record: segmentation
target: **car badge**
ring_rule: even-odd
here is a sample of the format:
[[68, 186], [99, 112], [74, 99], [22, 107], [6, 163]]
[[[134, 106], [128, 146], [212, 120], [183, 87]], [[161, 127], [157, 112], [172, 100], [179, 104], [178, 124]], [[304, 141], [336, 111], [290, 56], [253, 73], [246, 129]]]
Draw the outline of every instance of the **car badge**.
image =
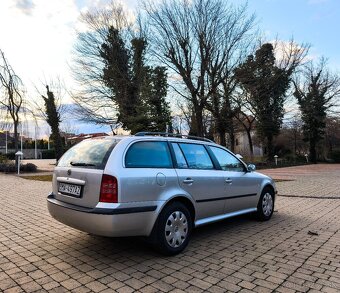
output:
[[71, 169], [69, 169], [68, 171], [67, 169], [67, 173], [70, 177], [71, 173]]

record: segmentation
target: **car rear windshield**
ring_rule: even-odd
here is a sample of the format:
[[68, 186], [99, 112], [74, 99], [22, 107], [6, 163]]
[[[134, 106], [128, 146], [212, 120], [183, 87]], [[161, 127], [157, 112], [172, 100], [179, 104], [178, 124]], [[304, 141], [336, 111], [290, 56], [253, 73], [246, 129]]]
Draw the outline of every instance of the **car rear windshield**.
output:
[[85, 140], [77, 144], [67, 151], [61, 158], [58, 163], [58, 167], [78, 167], [85, 168], [104, 169], [105, 165], [110, 154], [112, 150], [117, 144], [121, 140], [115, 139], [102, 138], [93, 139]]

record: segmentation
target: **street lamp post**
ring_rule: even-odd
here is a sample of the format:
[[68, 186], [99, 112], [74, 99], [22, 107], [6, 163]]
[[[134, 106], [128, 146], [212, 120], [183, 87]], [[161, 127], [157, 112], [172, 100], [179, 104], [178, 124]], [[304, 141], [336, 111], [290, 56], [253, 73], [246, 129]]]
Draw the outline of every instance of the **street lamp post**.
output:
[[35, 159], [37, 159], [37, 125], [35, 125]]
[[21, 123], [21, 152], [23, 152], [23, 126]]
[[6, 129], [5, 134], [5, 142], [6, 140], [5, 152], [7, 155], [8, 151], [8, 143], [7, 136], [8, 132]]

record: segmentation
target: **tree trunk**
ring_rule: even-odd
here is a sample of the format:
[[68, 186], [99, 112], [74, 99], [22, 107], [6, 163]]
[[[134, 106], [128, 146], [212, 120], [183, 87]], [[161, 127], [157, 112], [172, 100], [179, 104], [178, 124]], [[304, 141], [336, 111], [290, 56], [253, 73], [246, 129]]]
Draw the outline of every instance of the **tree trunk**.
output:
[[253, 161], [254, 155], [253, 148], [253, 144], [251, 134], [251, 130], [246, 128], [247, 136], [249, 145], [250, 155], [251, 161]]
[[235, 152], [235, 135], [233, 127], [229, 130], [230, 144], [230, 150], [233, 152]]
[[[18, 121], [14, 121], [14, 141], [15, 153], [18, 152], [19, 148], [18, 135]], [[15, 156], [15, 165], [17, 169], [18, 167], [18, 156]]]
[[226, 131], [221, 129], [218, 131], [219, 139], [219, 144], [223, 146], [226, 146]]
[[195, 125], [191, 125], [193, 126], [190, 130], [190, 134], [197, 136], [203, 137], [205, 134], [204, 128], [203, 125], [203, 109], [200, 107], [196, 106], [195, 108], [194, 106], [194, 113], [193, 117], [195, 121]]
[[59, 129], [58, 128], [54, 128], [53, 130], [52, 128], [52, 137], [54, 142], [55, 150], [56, 160], [58, 161], [61, 157], [63, 154], [63, 146], [59, 131]]
[[309, 147], [310, 161], [315, 164], [317, 163], [316, 145], [316, 143], [314, 139], [311, 139], [309, 143]]
[[267, 153], [268, 151], [267, 159], [268, 161], [272, 161], [274, 156], [273, 139], [273, 137], [272, 136], [268, 136], [267, 139]]

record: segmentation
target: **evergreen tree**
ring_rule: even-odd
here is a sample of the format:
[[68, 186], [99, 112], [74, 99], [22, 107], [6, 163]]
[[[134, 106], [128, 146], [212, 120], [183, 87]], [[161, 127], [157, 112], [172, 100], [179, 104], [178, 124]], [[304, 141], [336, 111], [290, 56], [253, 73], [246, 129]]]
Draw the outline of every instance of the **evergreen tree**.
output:
[[51, 129], [51, 137], [54, 143], [54, 146], [56, 158], [57, 162], [61, 157], [63, 153], [63, 148], [62, 139], [60, 135], [59, 124], [61, 122], [60, 118], [60, 114], [57, 109], [54, 94], [49, 90], [49, 86], [48, 85], [46, 86], [47, 92], [47, 97], [43, 96], [42, 97], [44, 100], [45, 104], [46, 116], [46, 120], [49, 125], [50, 125]]
[[105, 43], [103, 43], [100, 49], [100, 55], [103, 60], [105, 65], [102, 77], [106, 85], [112, 91], [112, 98], [117, 106], [118, 114], [118, 122], [122, 123], [124, 127], [134, 133], [141, 131], [165, 131], [165, 124], [170, 123], [170, 113], [169, 106], [165, 99], [167, 92], [166, 72], [164, 68], [160, 67], [151, 67], [145, 65], [145, 55], [147, 43], [144, 38], [132, 38], [130, 49], [117, 29], [110, 27], [108, 31], [108, 35]]
[[143, 84], [142, 97], [143, 101], [145, 101], [149, 123], [147, 129], [151, 131], [166, 131], [167, 125], [170, 126], [171, 124], [171, 117], [169, 105], [165, 99], [167, 92], [167, 79], [166, 68], [158, 66], [154, 68], [148, 67], [145, 68], [145, 79]]
[[292, 71], [279, 68], [275, 63], [274, 49], [272, 44], [268, 43], [263, 45], [256, 51], [255, 56], [250, 55], [247, 61], [237, 68], [235, 72], [237, 80], [249, 96], [249, 102], [256, 117], [257, 124], [256, 128], [259, 135], [265, 143], [267, 147], [268, 159], [272, 159], [273, 155], [273, 140], [275, 136], [279, 134], [284, 113], [285, 94], [289, 87]]
[[302, 115], [304, 140], [309, 143], [309, 148], [310, 162], [317, 163], [317, 144], [324, 138], [326, 123], [327, 111], [334, 105], [333, 102], [336, 98], [340, 96], [340, 81], [339, 77], [335, 75], [331, 75], [325, 67], [325, 61], [321, 60], [319, 66], [315, 68], [312, 63], [306, 66], [304, 74], [304, 82], [300, 83], [300, 81], [294, 81], [295, 90], [294, 95], [298, 101], [300, 110]]

